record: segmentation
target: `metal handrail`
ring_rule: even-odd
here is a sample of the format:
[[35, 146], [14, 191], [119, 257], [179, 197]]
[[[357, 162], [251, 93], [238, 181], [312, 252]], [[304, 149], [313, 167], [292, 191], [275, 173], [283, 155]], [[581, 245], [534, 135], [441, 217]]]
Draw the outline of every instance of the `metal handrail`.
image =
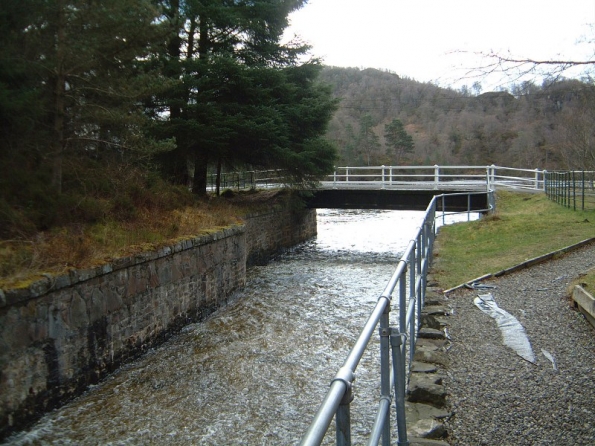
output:
[[[334, 172], [326, 177], [321, 183], [328, 186], [331, 182], [333, 187], [365, 186], [396, 187], [413, 187], [424, 186], [436, 189], [440, 186], [478, 190], [482, 188], [487, 191], [497, 187], [536, 190], [544, 191], [545, 187], [545, 177], [546, 171], [538, 169], [526, 169], [505, 167], [493, 165], [487, 166], [474, 166], [470, 165], [452, 166], [431, 165], [419, 166], [355, 166], [337, 167]], [[268, 188], [273, 186], [280, 187], [291, 184], [292, 180], [287, 176], [287, 172], [282, 170], [223, 172], [220, 176], [220, 187], [224, 189], [228, 188], [240, 190], [247, 189]], [[208, 180], [208, 189], [215, 189], [217, 174], [210, 174]]]
[[[304, 446], [320, 445], [323, 440], [334, 416], [336, 424], [336, 444], [340, 446], [351, 445], [350, 404], [353, 398], [353, 385], [356, 369], [371, 339], [376, 327], [379, 326], [380, 346], [381, 392], [377, 413], [368, 444], [376, 446], [381, 438], [383, 446], [390, 446], [390, 408], [394, 388], [398, 439], [398, 445], [408, 445], [405, 412], [405, 396], [407, 380], [415, 351], [415, 346], [421, 321], [421, 314], [426, 294], [426, 277], [432, 259], [433, 245], [437, 229], [436, 220], [438, 202], [442, 204], [442, 213], [444, 218], [445, 202], [451, 194], [435, 195], [426, 209], [422, 222], [398, 263], [395, 270], [377, 301], [359, 336], [343, 364], [332, 381], [329, 389], [300, 444]], [[395, 291], [398, 298], [398, 324], [394, 327], [390, 325], [389, 316]], [[493, 211], [493, 190], [488, 192], [490, 206], [484, 211]], [[467, 192], [468, 196], [484, 192]], [[466, 212], [471, 212], [470, 206]]]
[[486, 190], [490, 190], [497, 186], [518, 189], [544, 190], [545, 182], [545, 171], [538, 169], [530, 169], [512, 168], [493, 165], [485, 166], [474, 166], [470, 165], [452, 166], [429, 165], [421, 166], [383, 166], [353, 166], [337, 167], [333, 173], [327, 176], [327, 182], [332, 183], [335, 188], [340, 186], [357, 185], [375, 182], [383, 187], [388, 186], [408, 185], [414, 186], [424, 184], [447, 186], [455, 184], [461, 187], [477, 188], [483, 186]]

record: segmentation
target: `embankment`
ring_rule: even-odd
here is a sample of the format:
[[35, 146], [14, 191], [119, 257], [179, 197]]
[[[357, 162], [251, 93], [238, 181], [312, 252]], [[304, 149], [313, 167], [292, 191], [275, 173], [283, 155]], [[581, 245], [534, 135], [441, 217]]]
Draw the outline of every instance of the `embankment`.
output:
[[25, 289], [0, 290], [0, 441], [13, 431], [23, 428], [47, 411], [59, 406], [122, 365], [161, 343], [188, 323], [199, 321], [227, 303], [233, 293], [245, 284], [247, 266], [266, 262], [273, 255], [316, 235], [316, 215], [314, 210], [296, 210], [287, 205], [280, 205], [267, 211], [249, 215], [243, 224], [208, 235], [182, 241], [155, 251], [118, 259], [109, 264], [89, 270], [76, 270], [61, 276], [46, 276]]

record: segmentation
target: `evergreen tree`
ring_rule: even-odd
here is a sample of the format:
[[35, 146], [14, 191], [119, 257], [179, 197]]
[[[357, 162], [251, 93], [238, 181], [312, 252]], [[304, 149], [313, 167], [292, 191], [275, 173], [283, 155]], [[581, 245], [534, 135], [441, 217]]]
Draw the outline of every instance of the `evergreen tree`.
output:
[[155, 107], [163, 107], [168, 118], [158, 129], [158, 136], [176, 138], [177, 149], [160, 157], [159, 161], [168, 180], [181, 184], [191, 184], [195, 193], [205, 193], [208, 166], [217, 168], [250, 165], [256, 167], [281, 168], [290, 167], [300, 181], [308, 175], [330, 170], [328, 158], [334, 158], [334, 151], [321, 139], [335, 105], [329, 90], [314, 83], [320, 67], [316, 61], [300, 65], [296, 59], [308, 49], [302, 45], [281, 45], [280, 41], [287, 24], [287, 15], [305, 2], [300, 0], [221, 1], [217, 0], [202, 1], [190, 0], [182, 4], [177, 0], [164, 2], [165, 18], [172, 30], [162, 58], [165, 74], [180, 81], [164, 95], [156, 99]]
[[[5, 134], [5, 147], [18, 147], [18, 154], [37, 165], [30, 166], [34, 170], [51, 171], [51, 184], [56, 194], [62, 190], [63, 164], [65, 156], [80, 153], [97, 155], [109, 150], [118, 151], [120, 155], [133, 151], [142, 153], [157, 150], [160, 146], [145, 138], [143, 132], [146, 123], [139, 98], [158, 85], [150, 75], [143, 75], [142, 62], [151, 53], [151, 40], [157, 38], [159, 27], [154, 23], [159, 11], [147, 0], [105, 0], [99, 3], [80, 0], [58, 0], [49, 2], [40, 0], [6, 0], [1, 8], [0, 19], [4, 31], [0, 37], [2, 55], [0, 109], [3, 127], [8, 130]], [[26, 128], [33, 130], [25, 134], [20, 133]], [[14, 159], [16, 152], [9, 154]]]
[[414, 147], [413, 138], [407, 133], [402, 123], [399, 119], [393, 119], [390, 123], [385, 125], [385, 141], [394, 156], [395, 164], [399, 165], [403, 162], [405, 155], [414, 152]]

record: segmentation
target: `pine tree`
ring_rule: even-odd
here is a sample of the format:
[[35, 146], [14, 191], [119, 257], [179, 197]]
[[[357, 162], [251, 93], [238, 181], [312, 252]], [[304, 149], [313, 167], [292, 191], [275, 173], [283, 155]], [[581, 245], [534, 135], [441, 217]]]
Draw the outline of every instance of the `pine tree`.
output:
[[[3, 125], [11, 128], [7, 135], [10, 145], [15, 144], [26, 151], [27, 158], [37, 158], [43, 170], [51, 170], [51, 185], [56, 193], [61, 193], [64, 157], [74, 154], [98, 154], [109, 151], [145, 153], [160, 149], [159, 145], [144, 137], [143, 128], [147, 123], [139, 100], [158, 85], [153, 76], [145, 74], [142, 67], [151, 51], [152, 40], [158, 37], [159, 26], [154, 22], [159, 13], [149, 0], [105, 0], [101, 2], [90, 2], [82, 0], [58, 0], [50, 2], [38, 0], [5, 0], [0, 17], [8, 32], [1, 36], [3, 63], [0, 73], [4, 98], [18, 98], [18, 100], [0, 100]], [[15, 130], [26, 125], [34, 129], [34, 134], [21, 135], [26, 141], [15, 142]], [[10, 118], [18, 106], [18, 121]]]
[[390, 123], [385, 125], [385, 141], [394, 156], [395, 164], [400, 165], [404, 160], [405, 155], [414, 152], [414, 145], [412, 137], [406, 131], [402, 123], [399, 119], [393, 119]]
[[[329, 90], [316, 84], [315, 79], [320, 67], [316, 61], [300, 65], [297, 58], [308, 49], [302, 45], [282, 45], [280, 41], [290, 12], [302, 6], [302, 0], [270, 0], [222, 2], [218, 0], [202, 1], [191, 0], [182, 4], [177, 0], [164, 3], [166, 20], [172, 30], [163, 54], [162, 62], [166, 73], [179, 82], [157, 101], [166, 111], [168, 118], [158, 130], [158, 135], [176, 138], [177, 149], [160, 157], [159, 161], [167, 178], [179, 184], [191, 183], [194, 193], [206, 193], [207, 169], [212, 165], [219, 173], [222, 167], [291, 167], [298, 178], [332, 169], [327, 159], [334, 159], [334, 150], [320, 140], [335, 105]], [[295, 132], [295, 125], [301, 125], [303, 132]], [[292, 111], [299, 108], [300, 114]]]

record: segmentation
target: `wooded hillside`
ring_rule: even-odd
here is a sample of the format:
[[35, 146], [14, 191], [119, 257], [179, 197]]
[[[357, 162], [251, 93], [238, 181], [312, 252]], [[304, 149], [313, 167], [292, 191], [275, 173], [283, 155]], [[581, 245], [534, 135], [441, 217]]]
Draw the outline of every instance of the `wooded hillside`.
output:
[[[481, 165], [494, 164], [515, 167], [551, 169], [595, 169], [595, 85], [574, 80], [560, 80], [544, 82], [542, 86], [527, 82], [513, 87], [511, 91], [482, 92], [476, 87], [473, 93], [466, 88], [461, 91], [447, 89], [401, 77], [394, 73], [367, 69], [326, 67], [320, 79], [332, 85], [334, 95], [340, 99], [340, 105], [330, 124], [326, 137], [337, 144], [339, 151], [339, 165], [373, 165], [420, 164]], [[413, 143], [412, 147], [397, 148], [386, 139], [387, 125], [400, 121]]]

